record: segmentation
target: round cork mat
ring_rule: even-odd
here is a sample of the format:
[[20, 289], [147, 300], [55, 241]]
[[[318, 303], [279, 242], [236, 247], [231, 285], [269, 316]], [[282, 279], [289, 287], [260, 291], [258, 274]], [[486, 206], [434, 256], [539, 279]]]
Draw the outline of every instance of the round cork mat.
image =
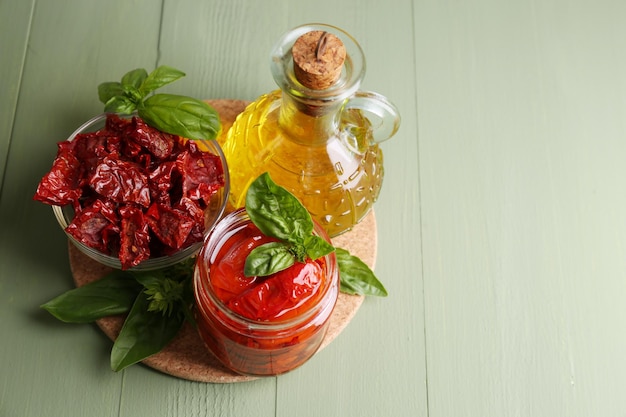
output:
[[[171, 343], [158, 353], [144, 360], [144, 364], [163, 373], [186, 380], [213, 383], [231, 383], [248, 381], [256, 378], [237, 374], [227, 369], [210, 353], [193, 327], [186, 323]], [[377, 249], [377, 230], [375, 216], [372, 211], [350, 231], [332, 239], [334, 245], [345, 249], [365, 262], [370, 268], [374, 269]], [[340, 293], [336, 306], [331, 316], [329, 328], [320, 349], [324, 348], [338, 336], [353, 318], [364, 300], [364, 296], [357, 296]], [[99, 279], [112, 270], [86, 256], [70, 243], [68, 246], [70, 266], [74, 281], [78, 287]], [[219, 112], [223, 128], [223, 134], [228, 131], [238, 114], [244, 109], [248, 102], [241, 100], [220, 99], [207, 101]], [[98, 320], [97, 325], [112, 341], [116, 339], [124, 321], [124, 316], [113, 316]]]

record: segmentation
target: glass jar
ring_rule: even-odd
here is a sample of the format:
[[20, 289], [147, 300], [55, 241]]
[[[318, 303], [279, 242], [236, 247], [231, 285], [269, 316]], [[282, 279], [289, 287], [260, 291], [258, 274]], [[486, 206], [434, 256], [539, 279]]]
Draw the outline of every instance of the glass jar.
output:
[[[293, 280], [295, 284], [287, 282], [274, 287], [270, 280], [283, 273], [280, 279], [290, 273], [290, 269], [265, 277], [243, 277], [243, 265], [241, 261], [254, 246], [251, 242], [270, 238], [258, 236], [262, 233], [253, 225], [244, 209], [239, 209], [223, 218], [215, 227], [208, 237], [198, 256], [194, 276], [194, 288], [196, 303], [196, 317], [199, 333], [205, 345], [226, 367], [240, 374], [254, 376], [269, 376], [285, 373], [305, 363], [319, 349], [327, 330], [330, 317], [337, 300], [339, 289], [339, 277], [334, 252], [314, 262], [320, 262], [315, 276], [310, 276], [304, 285], [302, 277]], [[329, 241], [328, 236], [320, 226], [316, 224], [313, 232]], [[258, 297], [256, 291], [268, 290]], [[235, 259], [238, 255], [241, 259], [238, 264]]]
[[271, 72], [280, 89], [261, 96], [247, 107], [236, 120], [221, 144], [229, 165], [231, 182], [230, 203], [235, 207], [243, 207], [248, 185], [262, 173], [269, 172], [273, 179], [297, 197], [321, 226], [333, 237], [349, 230], [367, 214], [378, 197], [384, 176], [382, 151], [378, 144], [392, 137], [399, 128], [400, 117], [396, 107], [380, 94], [358, 91], [365, 72], [365, 57], [359, 45], [350, 35], [338, 28], [326, 25], [305, 25], [296, 28], [282, 36], [271, 51]]

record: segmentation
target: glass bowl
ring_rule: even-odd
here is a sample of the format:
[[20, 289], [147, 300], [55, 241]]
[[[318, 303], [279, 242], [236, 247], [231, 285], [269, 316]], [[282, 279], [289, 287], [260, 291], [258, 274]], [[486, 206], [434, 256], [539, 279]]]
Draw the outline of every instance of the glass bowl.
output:
[[[201, 142], [200, 147], [203, 151], [208, 151], [219, 157], [222, 164], [224, 179], [224, 185], [212, 197], [210, 202], [205, 210], [205, 225], [204, 236], [206, 237], [223, 214], [226, 207], [230, 187], [230, 183], [227, 162], [220, 146], [215, 140]], [[52, 210], [59, 224], [72, 244], [85, 255], [102, 264], [115, 269], [122, 269], [122, 265], [118, 257], [106, 254], [79, 241], [66, 231], [74, 216], [74, 211], [71, 205], [63, 206], [52, 205]], [[180, 262], [196, 254], [203, 245], [203, 241], [199, 241], [178, 251], [171, 255], [150, 258], [129, 269], [133, 271], [144, 271], [164, 268]], [[103, 113], [90, 119], [74, 131], [67, 140], [72, 141], [78, 134], [92, 132], [102, 129], [105, 125], [107, 114]], [[118, 115], [122, 117], [133, 117], [126, 115]]]

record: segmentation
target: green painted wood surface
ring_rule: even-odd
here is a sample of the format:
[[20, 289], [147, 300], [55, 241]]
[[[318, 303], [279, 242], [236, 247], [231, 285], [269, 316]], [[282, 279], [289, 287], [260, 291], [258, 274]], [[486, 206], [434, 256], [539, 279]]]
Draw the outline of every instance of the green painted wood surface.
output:
[[[0, 0], [0, 334], [0, 417], [63, 416], [324, 416], [500, 417], [505, 416], [623, 416], [626, 410], [621, 378], [626, 372], [626, 340], [622, 330], [626, 323], [626, 163], [626, 3], [611, 0], [587, 1], [402, 0], [288, 1], [198, 0], [128, 1], [64, 0], [48, 1]], [[128, 69], [168, 64], [185, 70], [188, 76], [168, 89], [202, 98], [253, 98], [275, 88], [268, 66], [269, 48], [282, 32], [306, 22], [325, 22], [344, 28], [360, 41], [369, 62], [363, 88], [387, 95], [400, 109], [404, 120], [399, 134], [384, 145], [386, 177], [376, 212], [379, 228], [377, 273], [391, 293], [387, 299], [368, 299], [342, 335], [304, 366], [288, 375], [239, 384], [203, 384], [176, 379], [139, 365], [117, 374], [108, 369], [109, 342], [95, 326], [59, 324], [37, 306], [72, 286], [64, 238], [49, 208], [31, 201], [35, 186], [52, 161], [56, 142], [65, 138], [78, 124], [102, 110], [95, 93], [98, 82], [117, 79]]]

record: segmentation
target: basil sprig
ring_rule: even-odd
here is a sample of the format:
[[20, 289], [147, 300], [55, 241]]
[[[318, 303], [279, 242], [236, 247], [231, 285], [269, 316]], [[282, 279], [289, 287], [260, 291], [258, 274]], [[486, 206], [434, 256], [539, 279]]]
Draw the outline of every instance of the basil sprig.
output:
[[101, 102], [105, 104], [104, 112], [114, 112], [126, 114], [131, 114], [136, 111], [139, 117], [151, 126], [164, 132], [190, 139], [203, 140], [215, 139], [219, 133], [221, 128], [219, 116], [215, 110], [205, 102], [191, 97], [171, 94], [155, 94], [148, 97], [152, 92], [185, 76], [184, 72], [168, 66], [160, 66], [149, 74], [143, 68], [131, 70], [124, 75], [120, 82], [103, 82], [98, 87], [98, 95]]
[[246, 195], [245, 209], [252, 222], [258, 227], [263, 234], [278, 239], [280, 242], [273, 242], [262, 245], [252, 250], [246, 259], [244, 270], [245, 276], [266, 276], [288, 268], [296, 262], [303, 262], [308, 258], [315, 260], [335, 251], [340, 277], [341, 290], [346, 293], [364, 295], [387, 296], [387, 291], [368, 266], [361, 260], [344, 249], [335, 247], [319, 236], [313, 234], [314, 224], [309, 212], [293, 194], [273, 181], [268, 173], [262, 173], [250, 186]]
[[192, 311], [194, 301], [192, 284], [194, 263], [195, 259], [191, 258], [173, 266], [153, 271], [137, 272], [116, 270], [100, 279], [66, 292], [41, 306], [59, 320], [71, 323], [89, 323], [108, 316], [123, 314], [127, 314], [122, 328], [113, 345], [111, 352], [111, 368], [115, 371], [119, 371], [160, 351], [177, 335], [186, 319], [195, 326]]
[[313, 222], [309, 213], [296, 197], [282, 187], [277, 185], [270, 177], [268, 173], [264, 173], [251, 184], [247, 192], [245, 206], [250, 219], [259, 229], [265, 235], [279, 240], [279, 242], [268, 243], [260, 246], [251, 251], [246, 260], [244, 268], [244, 276], [266, 276], [288, 268], [296, 261], [304, 263], [307, 257], [314, 260], [333, 252], [334, 247], [322, 238], [313, 234]]

